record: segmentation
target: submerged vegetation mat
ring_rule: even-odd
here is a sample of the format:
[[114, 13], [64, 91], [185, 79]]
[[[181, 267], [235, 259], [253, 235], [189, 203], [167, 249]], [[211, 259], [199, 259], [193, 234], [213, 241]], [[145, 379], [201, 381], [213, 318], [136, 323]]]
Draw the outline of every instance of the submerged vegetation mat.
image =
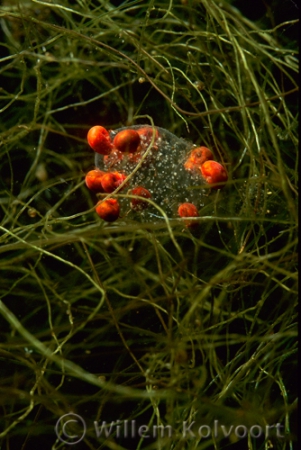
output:
[[[0, 100], [1, 229], [0, 264], [0, 447], [7, 450], [39, 448], [52, 449], [111, 449], [294, 449], [296, 434], [296, 322], [297, 284], [296, 258], [298, 137], [297, 132], [297, 57], [295, 3], [274, 1], [265, 6], [260, 17], [246, 17], [234, 1], [190, 0], [109, 2], [105, 0], [3, 1], [0, 10], [1, 31]], [[101, 221], [93, 208], [99, 196], [86, 188], [84, 175], [94, 168], [94, 156], [85, 139], [91, 126], [102, 125], [108, 130], [148, 123], [168, 130], [176, 136], [208, 148], [227, 170], [228, 182], [222, 190], [184, 184], [203, 203], [194, 227], [187, 227], [181, 218], [171, 217], [161, 208], [161, 219], [145, 222], [143, 216], [124, 214], [112, 224]], [[166, 197], [166, 205], [172, 204], [183, 184], [182, 180]], [[126, 190], [112, 195], [119, 199], [129, 195]]]

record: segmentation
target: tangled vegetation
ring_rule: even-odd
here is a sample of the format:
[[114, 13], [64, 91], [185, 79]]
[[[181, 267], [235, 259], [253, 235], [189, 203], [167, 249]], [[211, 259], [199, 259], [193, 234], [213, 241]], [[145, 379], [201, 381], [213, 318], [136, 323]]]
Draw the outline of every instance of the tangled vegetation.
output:
[[[278, 1], [273, 1], [259, 20], [248, 20], [231, 1], [198, 0], [138, 0], [119, 2], [100, 0], [6, 0], [0, 8], [1, 31], [0, 100], [1, 203], [0, 400], [0, 447], [7, 450], [35, 448], [56, 449], [78, 448], [83, 449], [221, 449], [228, 448], [293, 450], [296, 437], [297, 178], [298, 174], [297, 63], [294, 10], [289, 18], [276, 17]], [[227, 169], [230, 178], [225, 189], [207, 194], [197, 228], [190, 230], [178, 219], [146, 223], [123, 217], [112, 225], [99, 220], [94, 209], [96, 198], [84, 185], [84, 174], [93, 167], [93, 155], [86, 142], [87, 129], [98, 124], [110, 129], [141, 123], [153, 123], [197, 144], [208, 146]], [[58, 422], [63, 415], [71, 413], [72, 423]]]

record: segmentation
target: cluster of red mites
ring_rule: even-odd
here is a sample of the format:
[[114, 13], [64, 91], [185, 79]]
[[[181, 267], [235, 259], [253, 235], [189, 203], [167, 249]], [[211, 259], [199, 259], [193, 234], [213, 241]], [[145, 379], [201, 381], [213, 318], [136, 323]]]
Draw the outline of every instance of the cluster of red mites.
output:
[[[116, 162], [120, 161], [125, 157], [132, 163], [139, 163], [145, 150], [145, 146], [152, 142], [152, 149], [158, 150], [156, 142], [159, 136], [158, 130], [151, 127], [142, 126], [135, 130], [130, 128], [119, 131], [112, 139], [109, 132], [103, 126], [94, 126], [89, 130], [87, 138], [90, 146], [97, 153], [103, 155], [106, 167], [112, 167]], [[227, 173], [223, 166], [217, 162], [213, 161], [213, 153], [207, 148], [202, 146], [192, 149], [184, 163], [184, 168], [194, 176], [198, 176], [207, 182], [212, 189], [219, 189], [223, 187], [227, 181], [228, 177]], [[94, 192], [99, 193], [113, 193], [121, 184], [123, 189], [127, 185], [126, 180], [128, 174], [116, 171], [109, 171], [105, 172], [97, 168], [88, 172], [85, 179], [87, 187]], [[116, 199], [110, 198], [109, 199], [98, 202], [96, 206], [96, 212], [103, 219], [108, 222], [112, 222], [118, 219], [120, 212], [120, 205]], [[151, 199], [152, 196], [149, 190], [142, 186], [137, 186], [127, 192], [133, 196], [130, 205], [133, 211], [141, 211], [148, 207], [149, 203], [146, 199]], [[181, 203], [178, 208], [178, 215], [185, 219], [185, 223], [187, 227], [191, 227], [197, 222], [186, 219], [198, 217], [199, 213], [195, 205], [191, 203]]]
[[[207, 147], [201, 146], [193, 149], [190, 153], [184, 165], [185, 169], [192, 172], [197, 175], [201, 175], [210, 186], [213, 189], [218, 189], [224, 186], [227, 181], [228, 177], [227, 173], [223, 166], [217, 162], [213, 161], [213, 154]], [[192, 217], [199, 217], [198, 211], [195, 205], [191, 203], [184, 203], [179, 206], [178, 211], [179, 216], [183, 218]], [[197, 223], [190, 220], [186, 221], [186, 226], [191, 227]]]
[[223, 166], [220, 163], [213, 161], [213, 153], [207, 148], [203, 146], [196, 148], [192, 150], [187, 160], [184, 165], [185, 169], [193, 172], [201, 174], [205, 180], [210, 186], [213, 189], [219, 189], [224, 186], [227, 181], [228, 177], [227, 173]]
[[[143, 129], [136, 131], [131, 129], [120, 131], [111, 142], [110, 133], [103, 126], [94, 126], [89, 131], [87, 137], [88, 143], [94, 151], [107, 157], [111, 156], [116, 159], [121, 159], [123, 153], [132, 155], [139, 153], [141, 140], [141, 134], [143, 134]], [[126, 180], [127, 175], [118, 171], [106, 172], [96, 169], [88, 172], [85, 179], [87, 187], [94, 192], [99, 193], [112, 193]], [[106, 200], [97, 202], [96, 211], [101, 218], [108, 222], [112, 222], [118, 219], [120, 212], [120, 206], [117, 200], [111, 198]], [[148, 190], [141, 186], [137, 186], [130, 191], [131, 194], [137, 196], [145, 198], [151, 198], [151, 194]], [[137, 198], [133, 198], [131, 202], [131, 209], [138, 211], [147, 208], [147, 201]]]

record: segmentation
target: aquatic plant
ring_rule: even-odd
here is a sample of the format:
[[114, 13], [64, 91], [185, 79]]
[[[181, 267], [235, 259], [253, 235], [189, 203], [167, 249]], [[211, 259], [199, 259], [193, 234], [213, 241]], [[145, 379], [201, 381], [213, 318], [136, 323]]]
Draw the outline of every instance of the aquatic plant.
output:
[[[0, 9], [1, 27], [0, 106], [1, 196], [1, 299], [0, 303], [1, 411], [0, 443], [4, 449], [65, 448], [77, 438], [80, 442], [73, 448], [150, 449], [210, 448], [293, 449], [296, 433], [296, 415], [297, 192], [298, 162], [297, 105], [298, 91], [295, 5], [274, 1], [257, 18], [249, 19], [230, 1], [126, 1], [122, 3], [92, 0], [30, 1], [4, 0]], [[157, 220], [141, 221], [148, 208], [136, 212], [130, 205], [138, 198], [130, 186], [113, 194], [116, 202], [127, 201], [129, 212], [111, 224], [100, 219], [94, 205], [106, 195], [87, 189], [85, 175], [95, 169], [94, 154], [86, 142], [88, 130], [98, 124], [110, 131], [144, 124], [164, 128], [177, 137], [210, 150], [215, 160], [225, 167], [229, 178], [223, 190], [188, 184], [182, 180], [159, 206], [152, 196], [139, 198], [156, 209]], [[172, 215], [167, 210], [183, 186], [202, 199], [197, 217], [177, 216], [178, 202]]]

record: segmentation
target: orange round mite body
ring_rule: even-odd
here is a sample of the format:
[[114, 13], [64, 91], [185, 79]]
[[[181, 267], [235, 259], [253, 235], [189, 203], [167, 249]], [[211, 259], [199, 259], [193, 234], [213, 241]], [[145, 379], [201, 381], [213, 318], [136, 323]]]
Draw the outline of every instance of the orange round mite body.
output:
[[98, 193], [102, 193], [105, 192], [102, 185], [101, 180], [105, 172], [102, 171], [98, 169], [96, 169], [88, 172], [85, 177], [85, 182], [88, 188], [94, 192]]
[[113, 147], [110, 137], [109, 133], [104, 127], [100, 126], [93, 126], [88, 132], [87, 139], [90, 146], [95, 152], [104, 155], [109, 155]]
[[116, 221], [119, 217], [120, 211], [120, 206], [117, 200], [112, 198], [103, 201], [99, 201], [96, 206], [96, 213], [97, 213], [99, 217], [108, 222], [112, 222]]
[[[182, 203], [178, 208], [178, 215], [182, 218], [195, 217], [199, 217], [199, 214], [197, 209], [195, 205], [191, 203]], [[187, 227], [191, 227], [199, 225], [194, 221], [185, 220], [185, 223]]]
[[219, 163], [215, 161], [206, 161], [205, 163], [200, 166], [200, 170], [204, 178], [208, 184], [212, 185], [214, 185], [210, 187], [213, 189], [219, 189], [223, 187], [227, 181], [228, 180], [228, 176], [226, 171], [224, 167]]
[[[136, 211], [140, 211], [147, 208], [149, 206], [148, 202], [144, 201], [141, 199], [136, 199], [132, 198], [130, 204], [132, 209]], [[152, 197], [150, 191], [143, 187], [139, 186], [131, 190], [131, 194], [150, 199]]]
[[103, 191], [107, 193], [111, 193], [117, 189], [123, 182], [126, 178], [126, 175], [123, 174], [119, 172], [107, 172], [106, 174], [105, 172], [101, 179], [101, 184], [103, 188]]
[[211, 160], [213, 159], [213, 155], [212, 152], [206, 147], [203, 146], [193, 149], [188, 158], [184, 164], [185, 169], [188, 170], [198, 170], [201, 165], [206, 161]]
[[134, 153], [137, 151], [140, 144], [140, 137], [137, 131], [132, 129], [127, 129], [129, 130], [124, 130], [117, 133], [115, 137], [114, 136], [113, 144], [117, 149], [118, 150], [123, 153]]

